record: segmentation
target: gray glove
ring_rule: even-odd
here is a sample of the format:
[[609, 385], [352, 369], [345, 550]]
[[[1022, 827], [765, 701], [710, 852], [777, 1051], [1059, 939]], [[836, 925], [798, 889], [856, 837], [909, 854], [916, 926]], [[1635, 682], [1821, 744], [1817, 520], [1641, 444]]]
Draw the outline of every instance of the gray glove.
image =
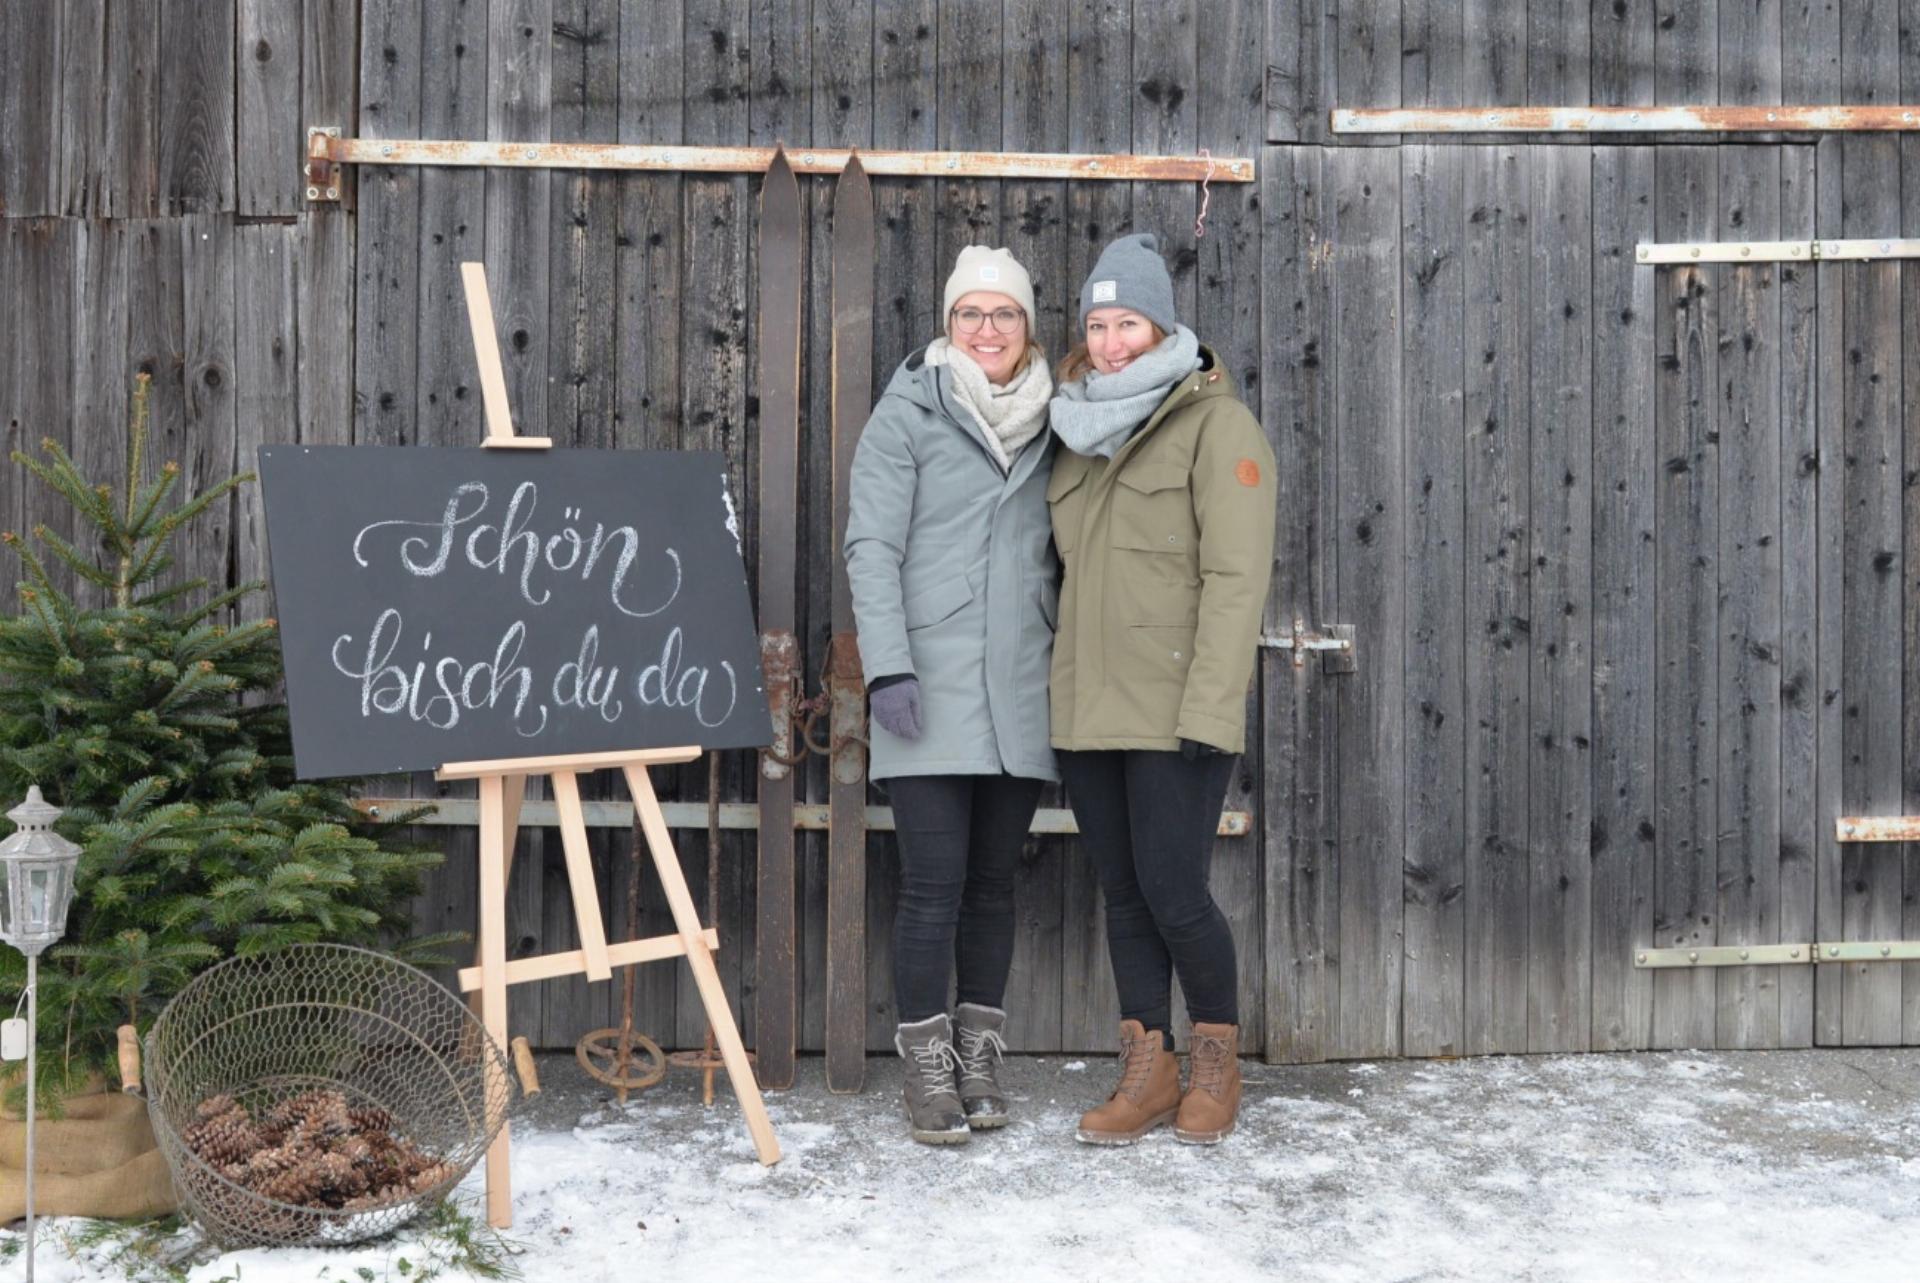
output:
[[923, 730], [920, 689], [917, 679], [909, 674], [879, 679], [868, 689], [873, 720], [892, 734], [905, 740], [918, 740]]

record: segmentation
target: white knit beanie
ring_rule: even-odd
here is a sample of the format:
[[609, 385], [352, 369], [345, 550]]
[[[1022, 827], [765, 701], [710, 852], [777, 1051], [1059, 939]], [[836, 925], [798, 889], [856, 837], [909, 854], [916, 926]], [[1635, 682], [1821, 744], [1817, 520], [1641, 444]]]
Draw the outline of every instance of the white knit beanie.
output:
[[1032, 284], [1028, 271], [1004, 248], [970, 245], [960, 251], [955, 268], [945, 284], [942, 326], [961, 296], [974, 291], [989, 291], [1006, 295], [1021, 305], [1027, 315], [1030, 338], [1036, 326], [1036, 312]]

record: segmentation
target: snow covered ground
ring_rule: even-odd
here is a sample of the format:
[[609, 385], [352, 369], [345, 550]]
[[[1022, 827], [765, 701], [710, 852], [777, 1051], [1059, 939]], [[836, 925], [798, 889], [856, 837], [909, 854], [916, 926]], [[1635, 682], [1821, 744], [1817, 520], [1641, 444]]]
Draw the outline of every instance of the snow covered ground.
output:
[[[862, 1097], [828, 1096], [818, 1062], [803, 1062], [799, 1087], [768, 1099], [786, 1159], [771, 1170], [759, 1167], [729, 1096], [703, 1110], [695, 1076], [677, 1076], [619, 1111], [563, 1059], [542, 1064], [549, 1091], [515, 1127], [515, 1264], [534, 1283], [663, 1277], [800, 1282], [977, 1276], [1028, 1283], [1124, 1278], [1365, 1281], [1540, 1279], [1559, 1283], [1820, 1278], [1910, 1280], [1920, 1273], [1920, 1051], [1587, 1056], [1283, 1067], [1250, 1063], [1242, 1131], [1218, 1149], [1185, 1148], [1163, 1132], [1128, 1150], [1092, 1150], [1071, 1140], [1072, 1121], [1107, 1088], [1112, 1063], [1047, 1057], [1008, 1062], [1017, 1125], [947, 1152], [912, 1145], [896, 1118], [897, 1065], [876, 1059]], [[407, 1238], [346, 1251], [234, 1252], [192, 1267], [192, 1282], [289, 1283], [417, 1278], [432, 1245]], [[41, 1280], [120, 1278], [85, 1248], [42, 1250]]]

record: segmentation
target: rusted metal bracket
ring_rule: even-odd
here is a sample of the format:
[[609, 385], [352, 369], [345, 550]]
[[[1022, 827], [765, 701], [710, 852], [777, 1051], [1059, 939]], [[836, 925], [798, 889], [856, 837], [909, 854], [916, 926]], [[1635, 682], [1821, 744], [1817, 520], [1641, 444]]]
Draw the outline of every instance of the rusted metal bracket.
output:
[[324, 127], [310, 127], [307, 132], [307, 145], [303, 173], [307, 199], [311, 202], [338, 202], [340, 198], [339, 180], [332, 149], [338, 142], [340, 131], [338, 127]]
[[1920, 105], [1866, 106], [1712, 106], [1621, 107], [1597, 106], [1530, 107], [1332, 109], [1329, 124], [1334, 133], [1613, 133], [1856, 132], [1867, 131], [1890, 132], [1920, 129]]
[[1354, 625], [1332, 625], [1322, 631], [1309, 631], [1303, 619], [1296, 617], [1289, 632], [1262, 634], [1259, 643], [1264, 647], [1292, 650], [1292, 663], [1296, 669], [1305, 668], [1308, 652], [1321, 652], [1322, 671], [1328, 673], [1351, 673], [1357, 671]]
[[1790, 241], [1642, 243], [1637, 246], [1636, 261], [1644, 265], [1816, 261], [1865, 261], [1920, 258], [1920, 239], [1882, 238], [1823, 239]]
[[1920, 842], [1920, 816], [1890, 816], [1886, 817], [1842, 816], [1836, 820], [1836, 839], [1842, 842]]
[[799, 653], [796, 636], [789, 630], [768, 630], [760, 636], [764, 683], [769, 697], [773, 741], [761, 754], [761, 769], [763, 777], [769, 780], [784, 780], [801, 757], [795, 751], [792, 714], [799, 695]]
[[861, 661], [855, 634], [843, 632], [834, 635], [830, 641], [826, 680], [826, 689], [829, 701], [831, 770], [835, 781], [844, 784], [858, 784], [865, 778], [867, 760], [866, 717], [866, 695]]
[[[759, 173], [769, 169], [774, 147], [671, 146], [622, 144], [342, 138], [338, 126], [308, 129], [309, 186], [338, 199], [335, 166], [353, 164], [735, 173]], [[858, 151], [867, 175], [901, 177], [1003, 178], [1248, 183], [1255, 180], [1254, 161], [1240, 157], [954, 151]], [[786, 155], [796, 175], [838, 175], [854, 152], [844, 148], [789, 149]], [[319, 182], [320, 165], [333, 182]], [[310, 189], [309, 200], [323, 199]]]

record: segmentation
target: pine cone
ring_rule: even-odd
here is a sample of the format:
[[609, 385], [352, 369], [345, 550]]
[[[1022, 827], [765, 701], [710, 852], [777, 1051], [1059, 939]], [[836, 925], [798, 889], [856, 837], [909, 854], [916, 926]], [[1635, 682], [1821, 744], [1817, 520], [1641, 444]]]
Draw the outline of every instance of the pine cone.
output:
[[210, 1120], [240, 1107], [231, 1095], [222, 1093], [204, 1099], [196, 1108], [196, 1116], [203, 1121]]
[[190, 1129], [187, 1142], [201, 1158], [217, 1166], [226, 1166], [246, 1160], [263, 1147], [263, 1140], [245, 1110], [236, 1108]]
[[344, 1095], [336, 1091], [322, 1091], [313, 1094], [302, 1114], [302, 1121], [308, 1133], [314, 1136], [343, 1136], [354, 1130]]
[[348, 1110], [352, 1129], [363, 1134], [372, 1133], [385, 1133], [390, 1131], [393, 1123], [392, 1115], [386, 1110], [377, 1106], [367, 1106]]
[[316, 1200], [321, 1190], [322, 1180], [313, 1161], [309, 1158], [268, 1181], [259, 1191], [262, 1196], [274, 1201], [303, 1207]]
[[435, 1186], [458, 1177], [458, 1170], [449, 1164], [436, 1162], [423, 1167], [413, 1175], [410, 1181], [410, 1188], [417, 1193], [424, 1193]]
[[333, 1143], [331, 1152], [339, 1155], [360, 1166], [370, 1165], [374, 1156], [373, 1146], [366, 1137], [359, 1135], [352, 1135], [336, 1139]]
[[318, 1155], [316, 1167], [327, 1193], [341, 1199], [354, 1197], [365, 1192], [369, 1186], [367, 1174], [344, 1155], [332, 1153]]
[[257, 1190], [263, 1190], [265, 1185], [297, 1166], [302, 1155], [292, 1147], [284, 1146], [261, 1149], [252, 1155], [247, 1164], [247, 1185]]

